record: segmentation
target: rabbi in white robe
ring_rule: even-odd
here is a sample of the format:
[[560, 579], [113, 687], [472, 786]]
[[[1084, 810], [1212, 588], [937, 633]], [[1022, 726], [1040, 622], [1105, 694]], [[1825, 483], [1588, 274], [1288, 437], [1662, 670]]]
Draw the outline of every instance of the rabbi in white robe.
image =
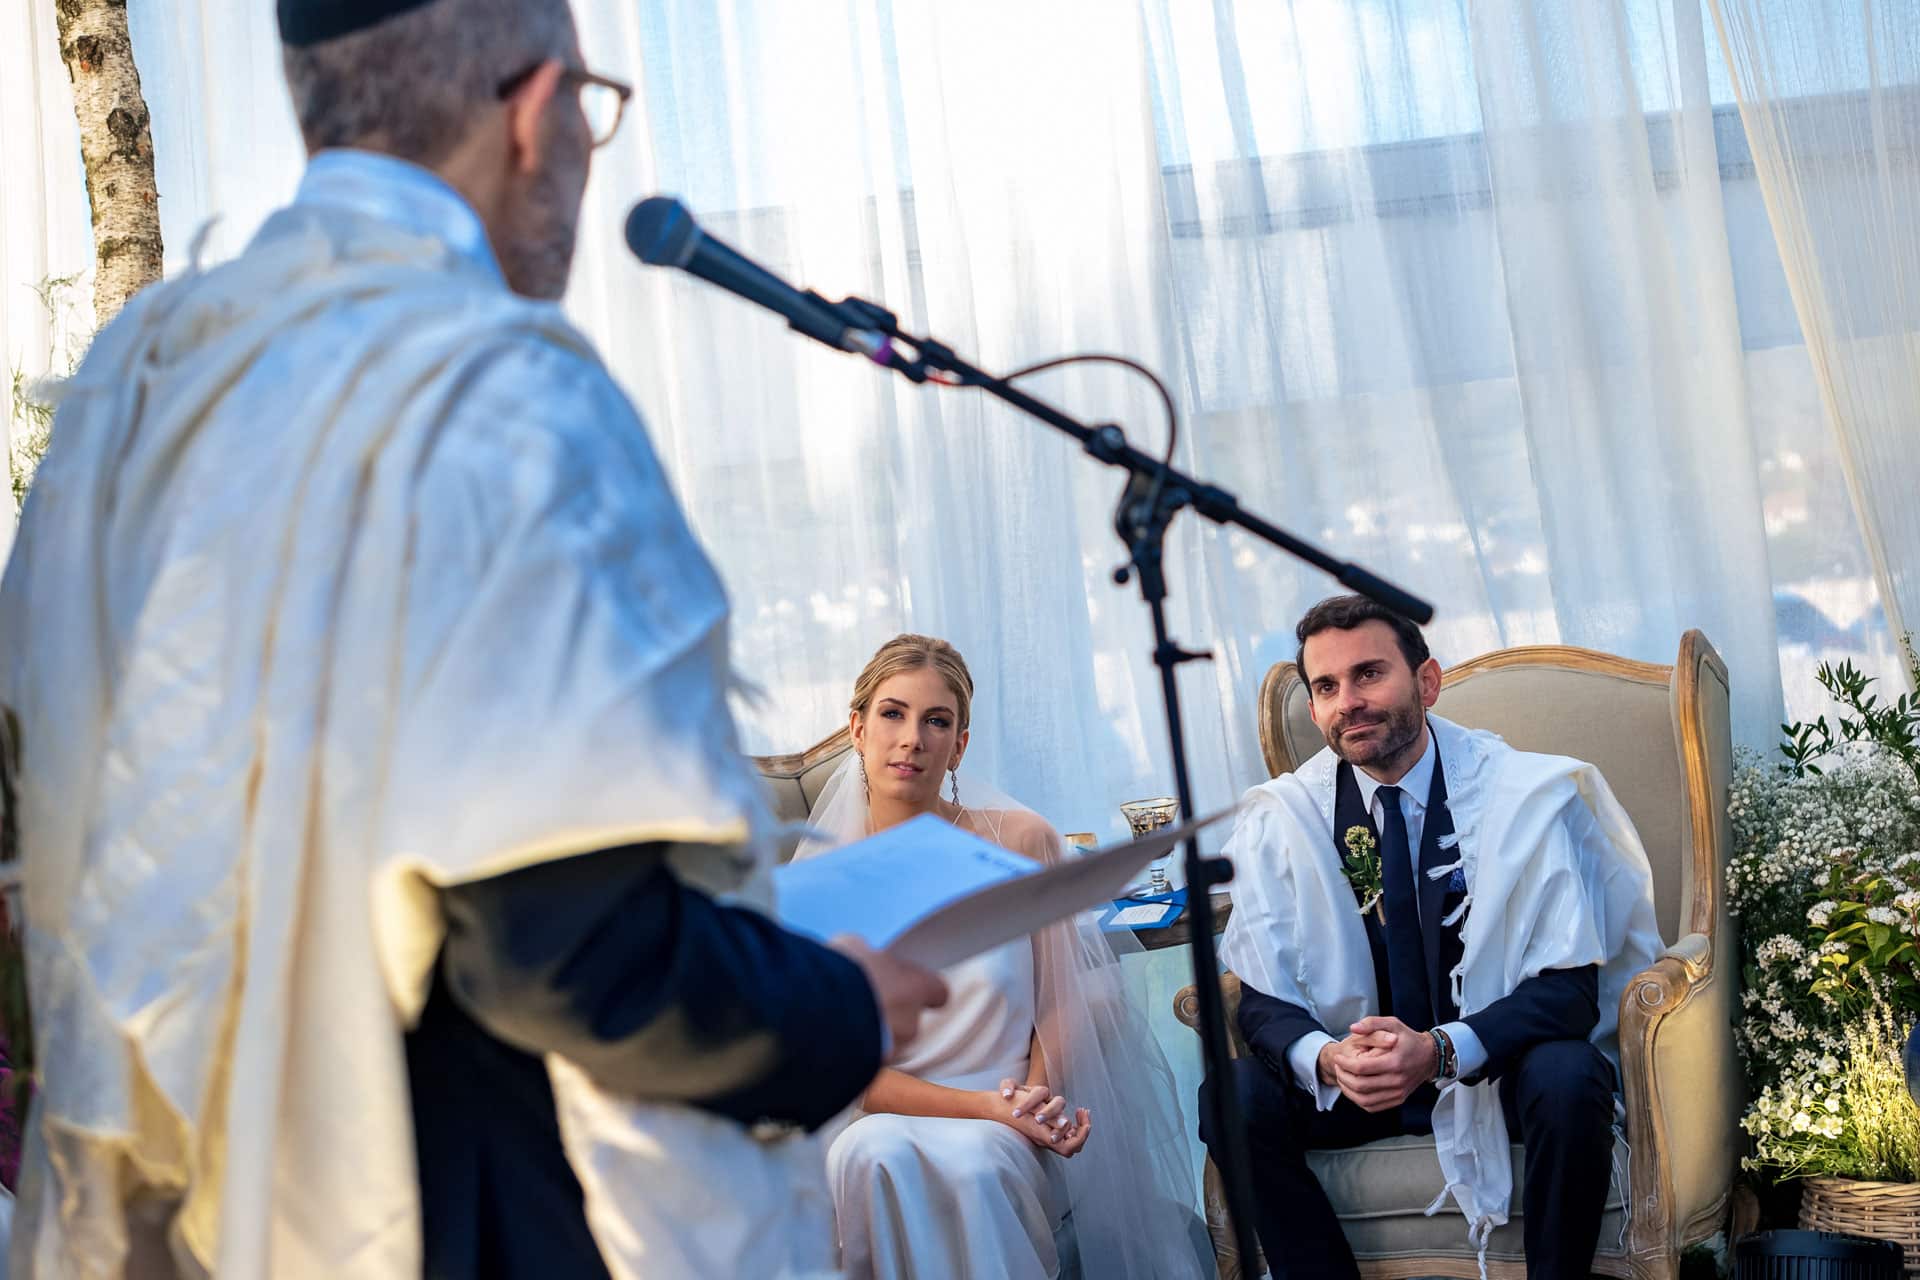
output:
[[0, 592], [0, 695], [22, 764], [7, 818], [19, 834], [32, 1007], [43, 1085], [30, 1119], [11, 1259], [19, 1277], [618, 1277], [799, 1276], [831, 1267], [830, 1210], [810, 1129], [843, 1109], [943, 992], [938, 978], [851, 943], [825, 948], [785, 932], [763, 914], [770, 817], [727, 710], [726, 601], [629, 404], [559, 308], [590, 151], [618, 122], [621, 88], [584, 71], [566, 0], [280, 0], [292, 97], [314, 159], [298, 194], [237, 260], [147, 289], [106, 329], [67, 388]]

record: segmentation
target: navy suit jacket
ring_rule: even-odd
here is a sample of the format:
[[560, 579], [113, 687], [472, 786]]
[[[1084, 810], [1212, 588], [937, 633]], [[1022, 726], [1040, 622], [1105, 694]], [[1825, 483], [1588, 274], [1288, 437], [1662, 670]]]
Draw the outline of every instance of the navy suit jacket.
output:
[[[639, 1098], [677, 1100], [745, 1124], [770, 1119], [813, 1129], [838, 1113], [872, 1081], [881, 1063], [881, 1025], [872, 992], [857, 964], [748, 910], [725, 906], [679, 882], [667, 867], [662, 846], [631, 846], [559, 860], [441, 891], [448, 932], [427, 1005], [406, 1044], [420, 1182], [427, 1280], [479, 1280], [536, 1275], [552, 1280], [601, 1280], [607, 1273], [587, 1227], [582, 1191], [563, 1150], [544, 1053], [561, 1053], [610, 1090]], [[722, 1052], [750, 1038], [772, 1048], [747, 1074]]]
[[[1598, 1021], [1598, 966], [1545, 971], [1473, 1015], [1460, 1019], [1446, 977], [1462, 955], [1459, 921], [1449, 927], [1440, 923], [1464, 895], [1462, 890], [1421, 877], [1421, 919], [1434, 1015], [1429, 1025], [1461, 1020], [1474, 1031], [1487, 1051], [1487, 1063], [1471, 1080], [1496, 1079], [1507, 1073], [1530, 1048], [1549, 1040], [1588, 1038]], [[1348, 1029], [1324, 1027], [1307, 1009], [1250, 987], [1243, 982], [1237, 1021], [1241, 1034], [1256, 1058], [1284, 1078], [1292, 1078], [1285, 1056], [1297, 1039], [1317, 1030], [1341, 1039]], [[1423, 831], [1420, 867], [1440, 866], [1444, 858], [1438, 843], [1454, 830], [1447, 807], [1444, 762], [1437, 760]], [[1352, 775], [1351, 765], [1338, 765], [1334, 829], [1336, 841], [1352, 826], [1363, 826], [1379, 843], [1379, 835]], [[1379, 1009], [1390, 1012], [1395, 1006], [1389, 978], [1384, 929], [1371, 911], [1364, 918], [1373, 960]], [[1324, 855], [1339, 860], [1343, 851], [1330, 847]]]

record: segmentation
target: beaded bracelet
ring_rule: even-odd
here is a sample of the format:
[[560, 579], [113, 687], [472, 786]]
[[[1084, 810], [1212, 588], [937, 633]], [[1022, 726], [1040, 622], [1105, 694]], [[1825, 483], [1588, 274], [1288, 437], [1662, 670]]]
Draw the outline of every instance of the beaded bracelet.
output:
[[1434, 1042], [1435, 1054], [1434, 1080], [1447, 1080], [1453, 1078], [1458, 1072], [1457, 1052], [1448, 1034], [1437, 1027], [1432, 1029], [1428, 1033]]

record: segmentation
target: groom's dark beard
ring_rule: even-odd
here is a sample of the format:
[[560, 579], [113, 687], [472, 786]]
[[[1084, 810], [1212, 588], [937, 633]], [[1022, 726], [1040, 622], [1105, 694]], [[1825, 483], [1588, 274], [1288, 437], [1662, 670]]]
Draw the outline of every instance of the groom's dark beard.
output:
[[[1399, 765], [1412, 762], [1402, 759], [1418, 742], [1425, 710], [1417, 701], [1367, 716], [1343, 719], [1331, 725], [1329, 744], [1339, 758], [1351, 765], [1389, 772]], [[1385, 732], [1371, 741], [1348, 744], [1343, 741], [1343, 735], [1350, 729], [1383, 722], [1386, 726]]]

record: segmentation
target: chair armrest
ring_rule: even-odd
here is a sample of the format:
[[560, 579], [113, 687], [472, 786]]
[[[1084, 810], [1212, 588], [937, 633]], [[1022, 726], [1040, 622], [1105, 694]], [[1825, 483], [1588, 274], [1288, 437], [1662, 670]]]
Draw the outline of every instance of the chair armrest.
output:
[[1733, 1039], [1734, 998], [1737, 975], [1716, 962], [1712, 938], [1697, 932], [1681, 938], [1629, 983], [1622, 997], [1619, 1018], [1620, 1055], [1627, 1110], [1633, 1251], [1639, 1257], [1658, 1251], [1673, 1257], [1681, 1247], [1720, 1228], [1735, 1169], [1739, 1139], [1738, 1120], [1743, 1094]]
[[1705, 978], [1713, 967], [1713, 941], [1704, 933], [1691, 933], [1665, 948], [1661, 959], [1669, 958], [1679, 960], [1691, 979]]
[[[1249, 1052], [1239, 1033], [1237, 1014], [1241, 996], [1241, 982], [1234, 973], [1224, 972], [1220, 980], [1223, 1008], [1228, 1028], [1229, 1052], [1231, 1057], [1245, 1056]], [[1198, 988], [1190, 984], [1176, 992], [1173, 1002], [1173, 1012], [1179, 1021], [1199, 1034], [1198, 1021]]]

